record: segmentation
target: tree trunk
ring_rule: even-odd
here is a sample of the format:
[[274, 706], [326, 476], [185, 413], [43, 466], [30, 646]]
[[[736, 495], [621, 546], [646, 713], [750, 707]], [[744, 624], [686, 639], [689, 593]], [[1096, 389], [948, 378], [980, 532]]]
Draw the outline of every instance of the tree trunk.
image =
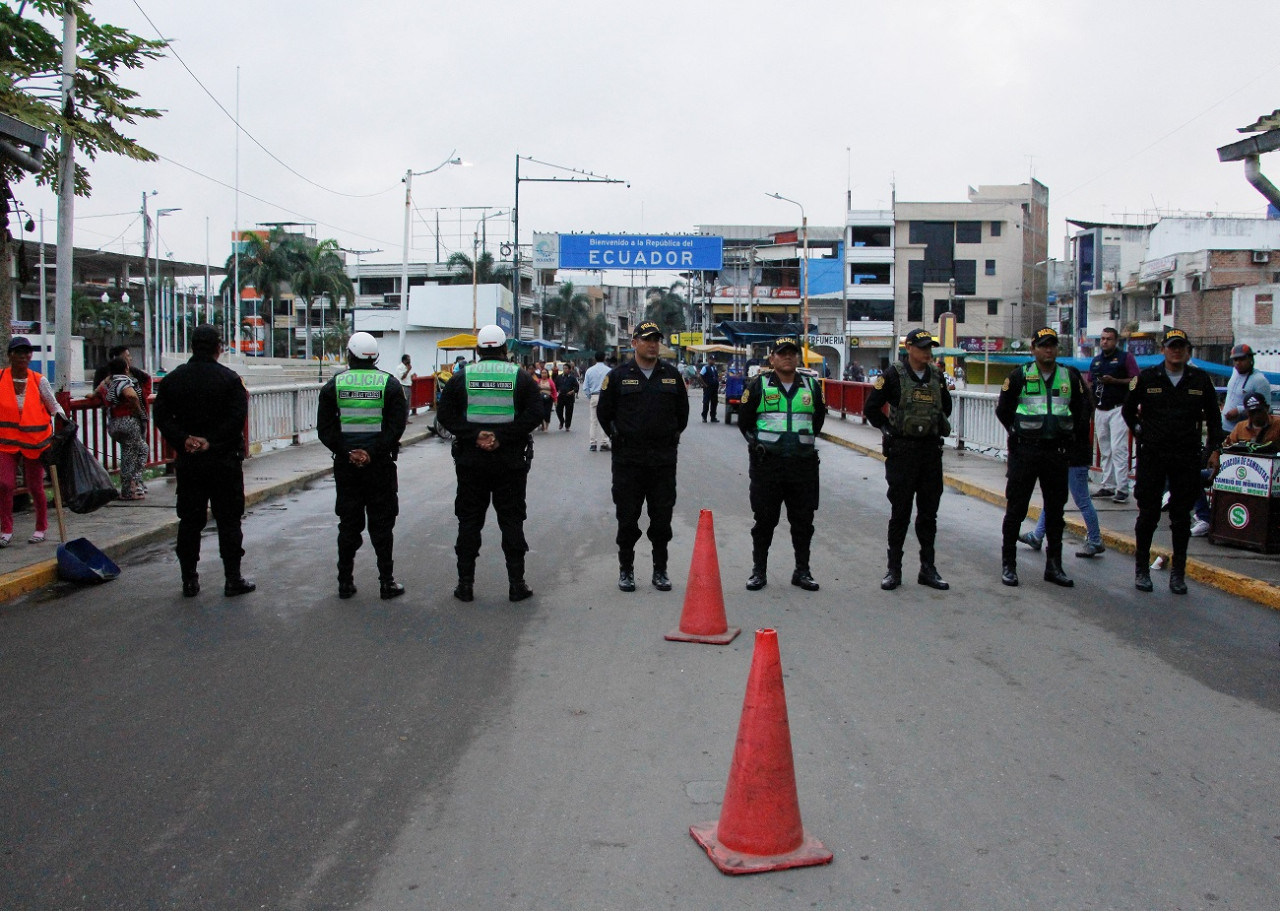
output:
[[15, 290], [15, 283], [12, 278], [13, 272], [14, 244], [9, 231], [9, 216], [7, 202], [10, 197], [7, 184], [0, 196], [6, 203], [0, 213], [0, 346], [7, 351], [14, 314], [13, 302]]

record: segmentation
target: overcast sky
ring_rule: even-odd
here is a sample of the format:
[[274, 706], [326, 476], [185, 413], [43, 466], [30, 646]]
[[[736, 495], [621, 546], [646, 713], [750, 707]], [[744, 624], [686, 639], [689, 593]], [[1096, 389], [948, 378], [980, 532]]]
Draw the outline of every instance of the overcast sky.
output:
[[[364, 262], [401, 261], [405, 171], [433, 169], [455, 150], [470, 167], [449, 167], [414, 180], [413, 260], [436, 258], [435, 209], [440, 206], [442, 256], [470, 246], [480, 208], [512, 209], [516, 155], [626, 180], [627, 185], [520, 184], [521, 239], [534, 232], [686, 232], [701, 224], [799, 224], [798, 208], [765, 196], [775, 191], [803, 203], [811, 225], [843, 224], [847, 189], [854, 208], [888, 208], [893, 188], [901, 201], [964, 200], [968, 185], [1023, 183], [1033, 176], [1050, 187], [1050, 255], [1061, 256], [1064, 219], [1138, 219], [1163, 212], [1264, 214], [1265, 200], [1245, 182], [1241, 163], [1219, 164], [1214, 149], [1240, 138], [1235, 129], [1280, 106], [1280, 62], [1271, 51], [1280, 17], [1276, 0], [1047, 3], [1035, 0], [867, 2], [649, 0], [645, 3], [398, 0], [97, 0], [94, 16], [148, 37], [168, 37], [184, 63], [168, 56], [123, 79], [165, 115], [130, 132], [165, 160], [146, 165], [105, 158], [90, 163], [94, 195], [77, 201], [76, 246], [141, 252], [140, 195], [157, 189], [149, 206], [182, 208], [162, 221], [162, 249], [184, 260], [204, 262], [208, 223], [210, 259], [224, 262], [235, 217], [236, 130], [225, 110], [238, 113], [244, 130], [239, 143], [239, 225], [276, 221], [316, 222], [315, 233], [353, 249], [377, 249]], [[56, 203], [28, 182], [16, 194], [30, 211], [46, 210], [46, 241], [54, 241]], [[521, 177], [566, 175], [521, 161]], [[1263, 171], [1280, 183], [1280, 155], [1263, 157]], [[507, 217], [490, 220], [489, 238], [510, 236]]]

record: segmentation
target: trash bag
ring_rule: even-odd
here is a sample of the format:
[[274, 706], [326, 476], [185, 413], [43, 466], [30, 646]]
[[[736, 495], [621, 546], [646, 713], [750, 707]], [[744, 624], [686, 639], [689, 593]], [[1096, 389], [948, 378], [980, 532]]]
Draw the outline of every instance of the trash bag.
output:
[[108, 473], [78, 438], [72, 437], [63, 448], [62, 458], [58, 463], [59, 483], [64, 503], [72, 512], [79, 514], [89, 513], [118, 498], [119, 493], [114, 486]]
[[50, 443], [40, 454], [40, 460], [46, 467], [61, 466], [67, 444], [72, 440], [77, 438], [79, 428], [75, 422], [67, 419], [57, 419], [55, 423], [55, 428], [50, 439]]

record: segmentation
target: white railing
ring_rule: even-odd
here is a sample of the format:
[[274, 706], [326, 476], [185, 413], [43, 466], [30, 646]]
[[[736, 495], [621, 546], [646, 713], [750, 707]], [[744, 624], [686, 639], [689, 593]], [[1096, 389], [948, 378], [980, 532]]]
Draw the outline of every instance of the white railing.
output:
[[1007, 448], [1007, 432], [997, 419], [995, 412], [998, 393], [952, 391], [953, 411], [951, 418], [953, 434], [949, 441], [959, 449], [978, 449], [1005, 452]]
[[249, 415], [249, 443], [252, 451], [275, 449], [316, 440], [316, 423], [320, 383], [275, 385], [250, 388]]

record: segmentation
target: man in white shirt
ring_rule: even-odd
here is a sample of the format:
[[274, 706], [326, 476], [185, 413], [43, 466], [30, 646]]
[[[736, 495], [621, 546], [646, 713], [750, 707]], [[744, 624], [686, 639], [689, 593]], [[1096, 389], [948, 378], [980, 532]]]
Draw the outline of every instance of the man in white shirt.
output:
[[1271, 403], [1271, 385], [1266, 376], [1254, 369], [1254, 353], [1250, 345], [1240, 344], [1234, 347], [1231, 353], [1234, 370], [1228, 382], [1226, 393], [1222, 408], [1222, 427], [1225, 434], [1232, 432], [1238, 422], [1247, 420], [1249, 416], [1243, 404], [1246, 397], [1251, 393], [1260, 395], [1266, 403]]
[[610, 369], [605, 362], [605, 352], [597, 351], [594, 356], [595, 362], [584, 374], [581, 386], [583, 392], [587, 397], [589, 409], [589, 451], [610, 451], [609, 438], [603, 433], [597, 415], [597, 406], [602, 384]]

